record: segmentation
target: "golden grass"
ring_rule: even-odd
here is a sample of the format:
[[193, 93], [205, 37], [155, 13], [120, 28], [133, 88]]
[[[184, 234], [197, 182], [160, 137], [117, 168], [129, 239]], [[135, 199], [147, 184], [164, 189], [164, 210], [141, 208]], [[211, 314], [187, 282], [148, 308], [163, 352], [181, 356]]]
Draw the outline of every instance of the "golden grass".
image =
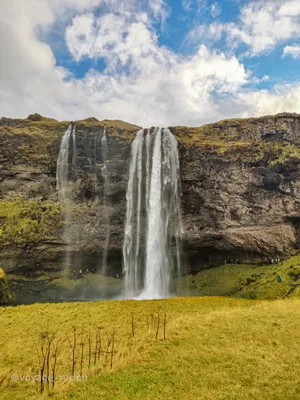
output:
[[0, 305], [2, 304], [6, 304], [11, 300], [11, 296], [9, 290], [7, 281], [7, 277], [3, 269], [1, 267], [0, 270]]
[[6, 275], [3, 269], [1, 267], [0, 269], [0, 279], [6, 279]]
[[[36, 392], [36, 384], [9, 381], [11, 374], [36, 375], [36, 358], [34, 342], [39, 332], [45, 328], [57, 330], [60, 335], [70, 334], [73, 326], [99, 325], [116, 330], [116, 348], [121, 356], [116, 355], [116, 363], [112, 370], [96, 368], [90, 372], [87, 382], [62, 385], [51, 397], [59, 399], [152, 399], [215, 400], [226, 399], [294, 400], [300, 397], [298, 372], [300, 365], [300, 300], [258, 301], [212, 297], [208, 298], [179, 298], [157, 301], [117, 301], [93, 303], [77, 303], [10, 307], [0, 309], [0, 337], [1, 355], [0, 376], [2, 399], [37, 399], [43, 397]], [[157, 342], [153, 330], [147, 328], [147, 316], [159, 308], [166, 308], [167, 318], [167, 341], [162, 341], [162, 331]], [[135, 341], [130, 354], [128, 347], [131, 312], [135, 316], [136, 330]]]

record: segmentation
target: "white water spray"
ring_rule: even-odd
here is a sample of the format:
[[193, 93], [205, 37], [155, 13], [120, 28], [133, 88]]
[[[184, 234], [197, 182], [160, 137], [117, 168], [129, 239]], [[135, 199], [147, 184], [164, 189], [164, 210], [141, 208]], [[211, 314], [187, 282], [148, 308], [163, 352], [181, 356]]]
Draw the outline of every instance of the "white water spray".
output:
[[[68, 267], [71, 263], [70, 257], [69, 238], [69, 226], [71, 219], [71, 210], [68, 202], [70, 199], [70, 191], [68, 183], [71, 169], [76, 167], [76, 126], [72, 127], [71, 123], [63, 136], [61, 142], [60, 149], [57, 161], [56, 182], [56, 188], [57, 186], [59, 200], [63, 207], [64, 217], [65, 222], [64, 237], [65, 242], [68, 243], [66, 252], [65, 257], [65, 262]], [[72, 154], [70, 153], [70, 149], [73, 149]]]
[[106, 126], [104, 129], [103, 135], [101, 139], [101, 143], [102, 157], [103, 165], [101, 169], [103, 180], [104, 178], [104, 187], [103, 202], [105, 218], [107, 226], [106, 233], [105, 246], [103, 251], [102, 260], [102, 274], [106, 275], [107, 271], [107, 256], [109, 244], [110, 234], [110, 223], [109, 212], [107, 202], [107, 195], [109, 184], [109, 178], [107, 162], [108, 156], [108, 148], [106, 130]]
[[72, 165], [75, 166], [76, 164], [76, 129], [74, 125], [73, 129], [71, 123], [63, 136], [61, 142], [60, 149], [57, 161], [56, 180], [56, 185], [60, 202], [65, 202], [68, 198], [68, 193], [67, 186], [70, 170], [70, 151], [69, 153], [71, 140], [72, 139], [73, 148], [72, 161]]
[[146, 131], [140, 130], [132, 144], [131, 159], [127, 192], [127, 209], [123, 250], [125, 278], [126, 297], [160, 298], [169, 296], [170, 277], [173, 271], [180, 273], [180, 238], [182, 229], [181, 224], [179, 182], [179, 160], [176, 139], [168, 129], [157, 128], [153, 131]]

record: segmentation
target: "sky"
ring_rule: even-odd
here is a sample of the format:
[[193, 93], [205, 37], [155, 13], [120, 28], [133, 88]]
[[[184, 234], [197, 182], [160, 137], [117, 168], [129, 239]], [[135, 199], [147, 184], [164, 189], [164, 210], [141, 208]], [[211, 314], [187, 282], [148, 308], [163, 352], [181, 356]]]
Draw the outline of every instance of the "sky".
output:
[[119, 119], [145, 127], [178, 125], [197, 126], [227, 118], [257, 116], [282, 112], [300, 112], [300, 0], [218, 0], [0, 0], [0, 116], [24, 118], [33, 113], [37, 113], [60, 120], [74, 120], [92, 117], [103, 119]]

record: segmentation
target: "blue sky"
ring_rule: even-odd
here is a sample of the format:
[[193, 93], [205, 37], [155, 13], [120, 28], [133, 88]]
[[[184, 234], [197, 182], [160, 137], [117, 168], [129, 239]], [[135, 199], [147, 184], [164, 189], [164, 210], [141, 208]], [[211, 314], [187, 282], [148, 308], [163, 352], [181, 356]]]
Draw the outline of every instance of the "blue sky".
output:
[[232, 117], [244, 117], [283, 112], [300, 112], [300, 2], [296, 0], [259, 0], [253, 1], [231, 0], [220, 1], [204, 0], [84, 0], [28, 0], [22, 3], [18, 0], [2, 0], [0, 6], [0, 34], [3, 39], [0, 46], [0, 114], [4, 116], [25, 117], [30, 113], [36, 112], [62, 120], [74, 120], [91, 116], [101, 119], [121, 119], [144, 126], [155, 125], [196, 125]]

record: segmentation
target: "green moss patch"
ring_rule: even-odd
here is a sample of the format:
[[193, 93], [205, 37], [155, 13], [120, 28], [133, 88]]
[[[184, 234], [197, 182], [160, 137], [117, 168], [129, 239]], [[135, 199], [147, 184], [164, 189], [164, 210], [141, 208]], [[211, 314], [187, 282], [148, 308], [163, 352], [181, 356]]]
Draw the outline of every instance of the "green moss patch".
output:
[[52, 238], [57, 230], [59, 222], [61, 221], [61, 211], [60, 206], [49, 201], [45, 202], [35, 201], [26, 201], [18, 199], [14, 201], [4, 201], [0, 202], [0, 244], [13, 244], [33, 242], [38, 242], [42, 240], [48, 240]]

